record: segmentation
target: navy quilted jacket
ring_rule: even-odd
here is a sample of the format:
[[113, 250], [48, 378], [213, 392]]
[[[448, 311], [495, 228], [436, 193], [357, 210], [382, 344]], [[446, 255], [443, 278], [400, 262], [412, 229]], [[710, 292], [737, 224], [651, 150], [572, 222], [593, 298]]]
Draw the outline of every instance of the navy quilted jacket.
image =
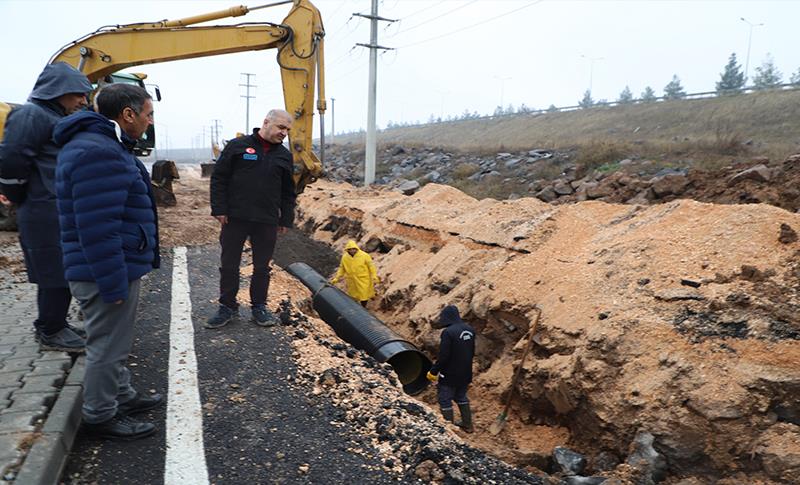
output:
[[104, 301], [109, 303], [128, 297], [128, 283], [141, 277], [159, 265], [157, 218], [149, 177], [143, 165], [132, 153], [133, 141], [110, 120], [94, 112], [80, 112], [62, 119], [55, 127], [53, 139], [64, 148], [59, 152], [56, 173], [56, 188], [66, 280], [95, 282]]

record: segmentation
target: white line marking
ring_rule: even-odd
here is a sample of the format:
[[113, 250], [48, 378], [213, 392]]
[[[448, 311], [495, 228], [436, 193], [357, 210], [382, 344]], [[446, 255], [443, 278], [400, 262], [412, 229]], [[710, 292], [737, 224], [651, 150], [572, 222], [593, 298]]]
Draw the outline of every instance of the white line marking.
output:
[[171, 307], [169, 369], [168, 377], [169, 383], [166, 427], [166, 452], [164, 481], [165, 485], [203, 485], [209, 483], [203, 440], [202, 410], [200, 402], [197, 373], [197, 362], [194, 347], [194, 331], [191, 316], [190, 288], [188, 281], [186, 247], [174, 247]]

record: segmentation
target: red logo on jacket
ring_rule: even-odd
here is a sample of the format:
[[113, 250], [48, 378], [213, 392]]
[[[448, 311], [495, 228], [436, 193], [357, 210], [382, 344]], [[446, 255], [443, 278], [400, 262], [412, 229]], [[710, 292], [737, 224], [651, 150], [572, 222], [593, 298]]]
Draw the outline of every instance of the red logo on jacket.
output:
[[251, 147], [247, 147], [245, 151], [250, 154], [253, 154], [257, 151], [253, 148]]

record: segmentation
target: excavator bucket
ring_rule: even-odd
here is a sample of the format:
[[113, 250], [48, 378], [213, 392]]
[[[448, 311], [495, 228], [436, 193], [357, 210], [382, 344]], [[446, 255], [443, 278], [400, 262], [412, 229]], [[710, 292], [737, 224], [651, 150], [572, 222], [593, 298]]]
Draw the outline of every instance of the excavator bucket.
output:
[[151, 181], [156, 202], [158, 206], [169, 207], [175, 206], [177, 202], [172, 185], [172, 180], [180, 178], [175, 162], [171, 160], [158, 160], [153, 165], [151, 172]]

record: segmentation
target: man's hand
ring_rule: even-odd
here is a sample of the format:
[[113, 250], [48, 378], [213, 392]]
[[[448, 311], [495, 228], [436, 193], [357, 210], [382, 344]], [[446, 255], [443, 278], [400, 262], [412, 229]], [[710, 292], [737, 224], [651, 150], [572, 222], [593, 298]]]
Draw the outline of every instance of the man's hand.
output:
[[0, 194], [0, 204], [7, 206], [13, 205], [12, 204], [12, 203], [7, 197], [2, 194]]
[[426, 378], [431, 382], [436, 383], [438, 380], [438, 375], [433, 375], [429, 370], [426, 375]]
[[289, 229], [289, 228], [282, 226], [278, 226], [278, 228], [277, 232], [279, 235], [283, 235], [287, 233]]
[[116, 305], [120, 305], [125, 302], [124, 301], [124, 300], [121, 299], [116, 301], [113, 303]]
[[219, 224], [224, 225], [228, 223], [228, 216], [226, 215], [216, 215], [218, 216], [213, 216], [221, 223]]

